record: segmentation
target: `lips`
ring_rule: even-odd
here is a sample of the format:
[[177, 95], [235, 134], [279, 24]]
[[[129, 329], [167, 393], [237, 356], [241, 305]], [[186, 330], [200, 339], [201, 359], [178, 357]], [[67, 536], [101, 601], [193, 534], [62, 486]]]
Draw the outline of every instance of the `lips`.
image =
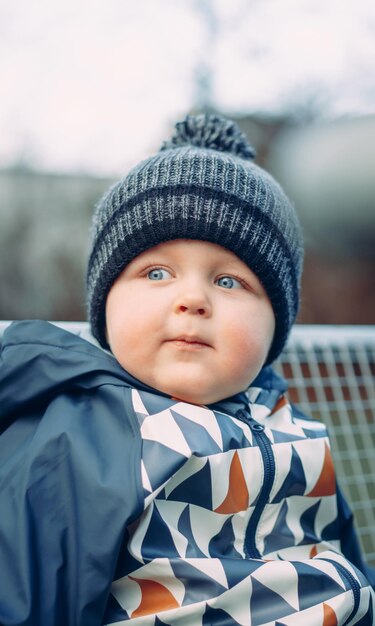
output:
[[206, 347], [212, 347], [206, 340], [201, 337], [193, 335], [182, 335], [171, 339], [167, 341], [179, 347], [190, 349]]

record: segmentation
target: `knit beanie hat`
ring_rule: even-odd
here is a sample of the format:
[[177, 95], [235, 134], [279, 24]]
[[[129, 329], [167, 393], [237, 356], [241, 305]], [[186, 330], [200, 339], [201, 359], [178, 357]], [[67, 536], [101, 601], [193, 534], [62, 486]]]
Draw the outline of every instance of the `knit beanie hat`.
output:
[[281, 352], [298, 311], [303, 252], [302, 235], [295, 211], [279, 185], [269, 174], [253, 162], [254, 152], [245, 135], [234, 122], [216, 115], [187, 116], [185, 120], [177, 124], [174, 135], [164, 143], [158, 153], [141, 162], [121, 180], [111, 187], [97, 205], [92, 225], [92, 246], [87, 275], [88, 312], [93, 334], [103, 347], [108, 347], [105, 334], [105, 306], [108, 293], [115, 280], [130, 261], [145, 250], [163, 242], [180, 238], [209, 241], [221, 245], [236, 254], [258, 277], [270, 298], [276, 321], [275, 333], [266, 363], [272, 362]]

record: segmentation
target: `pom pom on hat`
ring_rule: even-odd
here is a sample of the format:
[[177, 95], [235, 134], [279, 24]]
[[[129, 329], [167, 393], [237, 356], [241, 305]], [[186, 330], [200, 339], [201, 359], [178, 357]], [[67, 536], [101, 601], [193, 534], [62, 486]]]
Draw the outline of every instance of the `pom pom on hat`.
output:
[[217, 115], [188, 116], [176, 125], [175, 133], [163, 145], [160, 151], [139, 164], [107, 192], [97, 205], [92, 226], [92, 244], [87, 273], [87, 290], [88, 312], [93, 334], [103, 347], [107, 347], [105, 328], [105, 306], [108, 293], [115, 280], [130, 261], [144, 251], [160, 243], [178, 238], [203, 240], [222, 245], [233, 252], [252, 269], [262, 283], [270, 299], [275, 316], [276, 327], [272, 344], [266, 362], [271, 363], [281, 352], [298, 311], [303, 254], [303, 242], [300, 226], [295, 210], [279, 185], [268, 173], [253, 162], [254, 152], [246, 137], [235, 123]]
[[170, 140], [165, 141], [160, 150], [165, 150], [190, 145], [230, 153], [241, 158], [248, 159], [253, 159], [255, 156], [255, 151], [249, 143], [247, 137], [239, 128], [237, 124], [220, 116], [214, 115], [209, 116], [204, 114], [195, 116], [187, 116], [182, 122], [178, 122], [175, 127], [175, 131]]

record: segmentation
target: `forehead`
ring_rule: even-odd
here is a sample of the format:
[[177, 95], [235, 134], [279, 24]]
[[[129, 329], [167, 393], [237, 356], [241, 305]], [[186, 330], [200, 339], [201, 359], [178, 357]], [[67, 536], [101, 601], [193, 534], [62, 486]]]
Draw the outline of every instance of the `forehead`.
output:
[[172, 255], [193, 258], [193, 255], [201, 254], [207, 258], [217, 258], [240, 263], [245, 265], [235, 253], [224, 247], [218, 244], [203, 240], [187, 239], [181, 239], [168, 240], [148, 249], [136, 257], [136, 259], [148, 256], [149, 255]]

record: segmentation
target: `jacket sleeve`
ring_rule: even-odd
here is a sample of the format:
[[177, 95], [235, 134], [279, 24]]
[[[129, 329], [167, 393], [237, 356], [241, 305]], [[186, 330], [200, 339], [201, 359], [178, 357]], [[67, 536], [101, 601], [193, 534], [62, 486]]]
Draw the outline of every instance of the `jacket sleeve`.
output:
[[102, 621], [126, 525], [140, 513], [140, 451], [138, 437], [131, 420], [126, 419], [125, 389], [108, 385], [103, 388], [62, 393], [44, 403], [29, 404], [28, 409], [0, 436], [0, 625], [9, 626], [99, 626]]
[[365, 576], [371, 585], [375, 590], [375, 568], [367, 564], [363, 556], [356, 531], [354, 525], [354, 519], [353, 514], [338, 484], [337, 491], [338, 520], [341, 545], [341, 549], [345, 557], [359, 569]]

